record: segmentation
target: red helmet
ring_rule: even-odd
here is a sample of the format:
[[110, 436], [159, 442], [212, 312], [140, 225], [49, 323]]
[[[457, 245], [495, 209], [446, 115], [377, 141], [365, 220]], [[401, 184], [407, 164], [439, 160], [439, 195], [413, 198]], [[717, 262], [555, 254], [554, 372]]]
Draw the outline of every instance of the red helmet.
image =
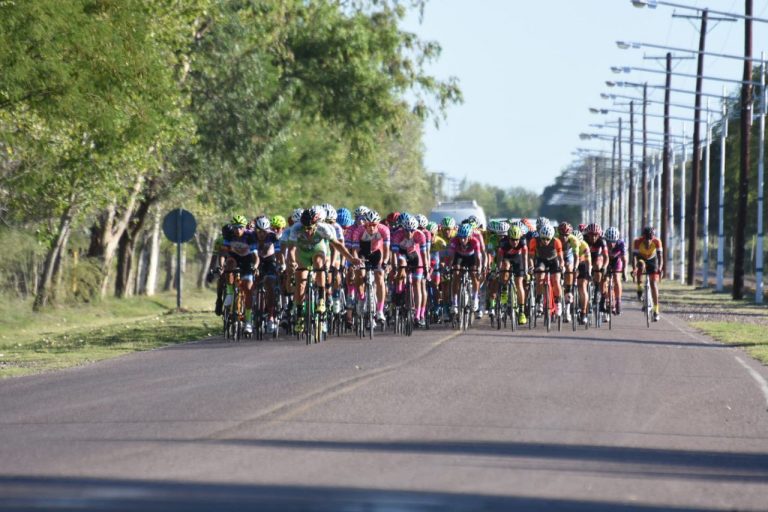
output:
[[593, 234], [598, 236], [602, 236], [602, 229], [600, 225], [596, 223], [590, 223], [586, 228], [586, 233], [589, 234]]
[[581, 224], [578, 224], [578, 228], [579, 232], [584, 233], [587, 225], [583, 223], [579, 223]]
[[395, 226], [397, 223], [399, 219], [401, 214], [400, 213], [395, 211], [387, 215], [386, 220], [385, 218], [385, 223], [390, 226]]
[[560, 234], [564, 236], [570, 235], [572, 231], [572, 227], [570, 223], [564, 221], [559, 224], [558, 229]]

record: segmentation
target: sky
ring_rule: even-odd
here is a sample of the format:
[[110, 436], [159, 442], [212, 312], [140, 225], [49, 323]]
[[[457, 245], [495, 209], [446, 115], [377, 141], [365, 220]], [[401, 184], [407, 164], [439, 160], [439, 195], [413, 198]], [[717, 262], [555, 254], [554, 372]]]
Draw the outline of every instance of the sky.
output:
[[[425, 165], [430, 172], [442, 172], [458, 180], [465, 178], [502, 187], [521, 186], [540, 193], [576, 158], [573, 153], [578, 147], [611, 151], [611, 141], [580, 141], [579, 134], [584, 132], [617, 135], [611, 124], [602, 129], [588, 126], [616, 122], [622, 114], [595, 115], [588, 112], [590, 107], [628, 111], [628, 107], [600, 97], [601, 93], [642, 97], [642, 89], [606, 86], [606, 80], [649, 83], [649, 100], [663, 102], [664, 60], [643, 59], [665, 55], [666, 50], [648, 48], [621, 50], [615, 43], [620, 40], [697, 50], [700, 22], [676, 15], [693, 15], [697, 12], [660, 5], [655, 9], [633, 7], [630, 0], [430, 0], [421, 21], [415, 12], [408, 15], [403, 28], [418, 34], [421, 39], [438, 41], [442, 47], [441, 57], [427, 68], [429, 73], [439, 78], [458, 77], [465, 103], [449, 107], [446, 118], [436, 129], [431, 122], [425, 122]], [[705, 51], [733, 55], [744, 55], [744, 22], [709, 22]], [[741, 81], [743, 61], [705, 55], [704, 75]], [[745, 0], [678, 0], [673, 3], [732, 13], [744, 13]], [[693, 133], [693, 108], [673, 108], [670, 115], [692, 120], [670, 122], [673, 134]], [[768, 23], [753, 23], [753, 55], [759, 60], [761, 50], [768, 51]], [[718, 95], [736, 92], [740, 85], [705, 79], [703, 92]], [[648, 104], [648, 131], [663, 132], [662, 119], [650, 117], [663, 114], [663, 104]], [[673, 60], [673, 73], [696, 74], [696, 59]], [[672, 75], [672, 87], [693, 91], [696, 79]], [[694, 94], [672, 93], [670, 102], [694, 107]], [[754, 16], [768, 19], [768, 0], [754, 0]], [[651, 68], [660, 73], [635, 71], [620, 75], [612, 73], [611, 66]], [[713, 119], [720, 118], [720, 100], [711, 99], [710, 108], [715, 111]], [[673, 52], [673, 56], [691, 56], [684, 52]]]

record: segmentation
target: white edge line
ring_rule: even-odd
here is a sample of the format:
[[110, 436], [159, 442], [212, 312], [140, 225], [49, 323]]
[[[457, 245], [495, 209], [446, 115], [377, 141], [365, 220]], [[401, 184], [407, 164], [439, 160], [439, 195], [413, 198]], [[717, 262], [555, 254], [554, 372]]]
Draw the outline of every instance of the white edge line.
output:
[[750, 374], [757, 383], [764, 395], [767, 406], [768, 404], [768, 383], [762, 375], [755, 370], [745, 362], [738, 356], [734, 356], [737, 362], [743, 366]]

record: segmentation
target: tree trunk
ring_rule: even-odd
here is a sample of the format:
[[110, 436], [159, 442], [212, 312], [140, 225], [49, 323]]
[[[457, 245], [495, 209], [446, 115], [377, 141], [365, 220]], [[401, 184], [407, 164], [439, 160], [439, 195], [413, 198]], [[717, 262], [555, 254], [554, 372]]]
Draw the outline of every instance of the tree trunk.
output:
[[154, 214], [153, 227], [150, 239], [151, 243], [149, 251], [149, 258], [146, 282], [146, 296], [155, 296], [157, 285], [158, 266], [160, 257], [160, 213], [159, 209], [156, 209]]
[[51, 291], [51, 296], [56, 300], [60, 300], [66, 296], [61, 287], [63, 274], [62, 269], [65, 262], [67, 253], [66, 250], [71, 230], [68, 229], [64, 235], [63, 235], [59, 250], [55, 260], [52, 277], [52, 281], [53, 285]]
[[205, 284], [205, 280], [213, 254], [213, 249], [215, 238], [215, 225], [211, 225], [207, 231], [199, 231], [195, 235], [194, 240], [197, 250], [198, 260], [201, 265], [197, 280], [197, 288], [202, 289]]
[[[130, 220], [130, 227], [124, 230], [118, 245], [118, 257], [117, 272], [115, 286], [115, 295], [120, 298], [132, 295], [133, 291], [132, 286], [133, 283], [131, 279], [133, 271], [133, 256], [138, 238], [143, 229], [150, 209], [156, 200], [149, 191], [140, 202], [136, 211]], [[150, 185], [150, 190], [154, 187]]]
[[43, 275], [39, 281], [33, 306], [33, 311], [39, 311], [42, 307], [46, 306], [51, 298], [51, 287], [57, 259], [62, 249], [64, 244], [68, 238], [71, 227], [72, 217], [74, 206], [70, 206], [60, 218], [59, 227], [51, 245], [46, 255], [43, 271]]
[[141, 237], [141, 241], [139, 246], [137, 262], [136, 277], [134, 286], [135, 294], [140, 295], [145, 294], [146, 288], [146, 279], [148, 259], [148, 246], [151, 233], [147, 232], [144, 232]]
[[173, 248], [172, 246], [164, 251], [165, 261], [165, 272], [166, 270], [165, 280], [163, 288], [164, 291], [172, 291], [175, 287], [175, 274], [176, 260]]

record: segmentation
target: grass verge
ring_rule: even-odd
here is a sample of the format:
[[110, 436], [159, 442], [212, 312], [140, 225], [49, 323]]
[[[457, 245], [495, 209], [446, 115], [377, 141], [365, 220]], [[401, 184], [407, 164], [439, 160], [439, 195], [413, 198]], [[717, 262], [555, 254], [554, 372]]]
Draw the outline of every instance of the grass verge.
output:
[[711, 288], [699, 288], [665, 281], [662, 285], [662, 310], [678, 315], [696, 329], [718, 341], [742, 348], [752, 357], [768, 366], [768, 338], [766, 334], [768, 327], [768, 309], [763, 305], [757, 305], [751, 300], [732, 300], [730, 293], [717, 293]]
[[0, 304], [0, 314], [4, 318], [0, 328], [0, 378], [31, 374], [82, 365], [132, 352], [147, 350], [204, 338], [218, 332], [217, 318], [212, 314], [213, 292], [203, 290], [185, 293], [182, 304], [186, 310], [179, 312], [175, 310], [175, 294], [163, 294], [151, 298], [107, 299], [86, 306], [49, 308], [39, 313], [33, 313], [29, 303], [9, 302]]
[[730, 345], [741, 347], [752, 357], [762, 362], [763, 364], [768, 365], [768, 337], [766, 337], [766, 326], [757, 324], [744, 324], [737, 322], [726, 322], [701, 321], [690, 323], [693, 327], [717, 340]]

